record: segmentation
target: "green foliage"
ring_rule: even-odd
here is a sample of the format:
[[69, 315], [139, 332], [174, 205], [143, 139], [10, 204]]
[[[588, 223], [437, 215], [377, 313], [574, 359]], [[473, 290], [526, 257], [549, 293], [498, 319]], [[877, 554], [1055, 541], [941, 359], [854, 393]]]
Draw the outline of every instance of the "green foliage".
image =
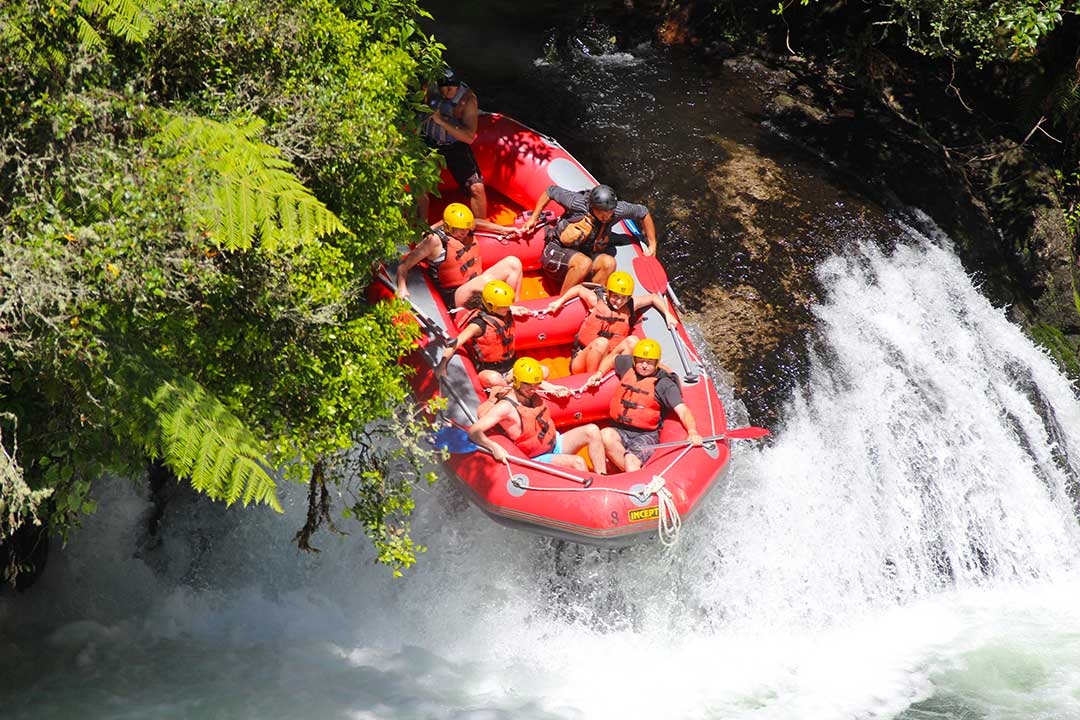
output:
[[156, 459], [159, 446], [167, 465], [180, 476], [190, 478], [193, 487], [215, 499], [231, 504], [242, 499], [245, 506], [254, 501], [283, 511], [275, 493], [275, 483], [262, 463], [264, 454], [250, 430], [202, 387], [190, 380], [183, 380], [178, 383], [164, 382], [147, 402], [154, 413], [159, 441], [146, 448], [149, 456]]
[[[13, 451], [9, 454], [3, 443], [3, 433], [0, 431], [0, 542], [9, 541], [24, 524], [41, 525], [42, 506], [52, 493], [52, 489], [32, 490], [25, 482], [22, 471], [15, 458], [18, 448], [17, 440], [12, 442]], [[14, 583], [19, 573], [26, 569], [15, 560], [0, 568], [3, 581]], [[14, 423], [18, 420], [9, 413], [1, 413], [0, 420]]]
[[[277, 505], [273, 480], [351, 482], [334, 462], [370, 424], [393, 415], [409, 390], [397, 360], [414, 345], [416, 329], [393, 322], [400, 305], [364, 301], [371, 268], [411, 237], [407, 210], [413, 195], [436, 182], [438, 166], [416, 135], [416, 82], [438, 64], [440, 46], [417, 29], [421, 12], [413, 0], [376, 0], [338, 5], [328, 0], [170, 0], [154, 5], [106, 0], [54, 7], [33, 2], [0, 5], [0, 395], [0, 405], [18, 419], [21, 465], [14, 465], [39, 504], [18, 518], [42, 517], [62, 536], [94, 507], [92, 487], [106, 473], [136, 477], [154, 457], [216, 499]], [[396, 480], [347, 504], [388, 562], [403, 568], [416, 549], [407, 535], [408, 486]], [[7, 458], [16, 458], [9, 433], [0, 438]], [[85, 33], [86, 22], [100, 34], [104, 48]]]
[[148, 13], [152, 11], [154, 3], [148, 2], [137, 3], [132, 0], [81, 0], [72, 4], [78, 29], [77, 34], [82, 46], [92, 48], [105, 48], [105, 42], [91, 23], [100, 20], [105, 21], [109, 34], [130, 42], [139, 42], [145, 39], [151, 30], [152, 24]]
[[204, 232], [224, 250], [248, 250], [257, 242], [267, 251], [291, 250], [322, 235], [349, 231], [294, 175], [292, 164], [282, 158], [279, 149], [259, 141], [266, 123], [258, 118], [226, 123], [195, 117], [172, 117], [150, 142], [161, 149], [168, 161], [200, 178], [201, 182], [193, 187], [199, 194], [190, 202], [195, 210], [196, 229]]
[[420, 482], [435, 483], [436, 477], [432, 464], [436, 459], [446, 459], [446, 453], [433, 454], [426, 440], [437, 429], [427, 418], [445, 408], [445, 401], [437, 398], [423, 410], [411, 403], [401, 404], [393, 414], [369, 426], [355, 438], [356, 442], [350, 449], [327, 459], [313, 475], [309, 490], [309, 509], [307, 521], [296, 537], [300, 547], [318, 551], [310, 545], [311, 536], [324, 524], [337, 531], [329, 512], [331, 506], [325, 480], [327, 473], [343, 478], [342, 489], [346, 496], [344, 516], [359, 522], [376, 544], [379, 562], [391, 567], [396, 577], [415, 562], [416, 554], [426, 550], [409, 536], [407, 520], [413, 509], [412, 488]]
[[[1062, 187], [1062, 195], [1073, 199], [1070, 203], [1062, 210], [1070, 236], [1075, 238], [1080, 237], [1080, 167], [1069, 172], [1057, 171], [1056, 178]], [[1080, 312], [1080, 306], [1077, 311]]]
[[1058, 328], [1044, 323], [1040, 323], [1031, 328], [1030, 332], [1033, 339], [1050, 353], [1072, 379], [1080, 379], [1080, 360], [1077, 356], [1076, 349], [1071, 345], [1062, 331]]
[[[895, 33], [912, 50], [930, 56], [973, 61], [977, 66], [995, 60], [1031, 57], [1040, 41], [1061, 24], [1064, 14], [1076, 14], [1080, 8], [1077, 2], [1068, 7], [1060, 0], [997, 0], [989, 4], [978, 0], [886, 0], [867, 7], [873, 15], [885, 17], [872, 22], [883, 38]], [[790, 0], [778, 4], [771, 12], [781, 16], [793, 4]], [[802, 6], [810, 5], [810, 0], [799, 0]]]

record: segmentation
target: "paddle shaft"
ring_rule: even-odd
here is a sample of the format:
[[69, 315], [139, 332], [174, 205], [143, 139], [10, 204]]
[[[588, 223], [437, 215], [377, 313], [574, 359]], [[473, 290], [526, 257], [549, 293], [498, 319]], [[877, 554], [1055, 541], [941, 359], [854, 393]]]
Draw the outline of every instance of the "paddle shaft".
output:
[[[724, 433], [714, 435], [703, 438], [703, 442], [713, 442], [725, 439], [754, 439], [766, 436], [770, 433], [767, 429], [758, 427], [746, 427], [740, 428], [730, 429]], [[644, 449], [658, 449], [670, 447], [675, 447], [689, 444], [689, 440], [680, 440], [643, 446]]]
[[683, 342], [676, 329], [669, 326], [668, 329], [672, 337], [684, 371], [683, 380], [688, 384], [692, 384], [698, 382], [698, 372], [690, 367], [683, 345]]
[[[529, 459], [520, 458], [507, 453], [506, 460], [513, 463], [532, 469], [537, 470], [578, 483], [587, 488], [592, 485], [592, 478], [581, 478], [567, 472], [558, 469], [550, 465], [539, 463]], [[488, 455], [493, 456], [492, 451], [482, 446], [472, 443], [475, 449]], [[467, 434], [466, 430], [456, 423], [454, 423], [458, 430]]]
[[[666, 273], [662, 265], [655, 257], [647, 256], [639, 256], [634, 259], [633, 263], [635, 272], [645, 289], [649, 292], [668, 296], [677, 307], [681, 308], [671, 289]], [[696, 369], [692, 369], [686, 353], [685, 343], [674, 328], [668, 327], [684, 370], [683, 380], [688, 384], [697, 383], [699, 374]]]

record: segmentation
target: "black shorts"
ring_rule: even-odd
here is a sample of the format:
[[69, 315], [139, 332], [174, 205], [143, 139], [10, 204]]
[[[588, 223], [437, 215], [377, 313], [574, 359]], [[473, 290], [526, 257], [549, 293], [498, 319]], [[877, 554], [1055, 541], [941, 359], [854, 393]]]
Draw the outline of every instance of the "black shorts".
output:
[[562, 246], [558, 241], [548, 241], [545, 246], [541, 258], [541, 263], [544, 273], [556, 280], [561, 281], [566, 275], [571, 259], [576, 255], [583, 254], [576, 250]]
[[464, 193], [468, 196], [470, 186], [477, 183], [482, 183], [483, 179], [470, 146], [463, 142], [456, 142], [449, 145], [437, 146], [437, 151], [445, 157], [448, 168]]
[[515, 362], [516, 358], [510, 358], [506, 360], [492, 363], [478, 362], [474, 363], [477, 372], [481, 372], [485, 370], [492, 370], [501, 374], [504, 374], [512, 369]]
[[548, 240], [542, 253], [541, 263], [544, 273], [553, 279], [561, 281], [565, 276], [572, 258], [576, 255], [581, 254], [592, 259], [605, 254], [615, 256], [616, 250], [614, 246], [609, 246], [603, 250], [590, 256], [577, 250], [563, 246], [558, 240]]
[[633, 454], [644, 464], [651, 457], [655, 450], [650, 448], [644, 450], [645, 446], [656, 444], [659, 438], [659, 429], [648, 431], [616, 424], [612, 425], [620, 437], [627, 452]]

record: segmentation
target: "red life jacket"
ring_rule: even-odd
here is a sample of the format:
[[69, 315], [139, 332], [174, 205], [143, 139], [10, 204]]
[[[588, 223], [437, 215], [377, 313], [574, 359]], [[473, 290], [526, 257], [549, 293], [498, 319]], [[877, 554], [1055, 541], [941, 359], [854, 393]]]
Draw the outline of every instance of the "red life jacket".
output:
[[504, 362], [514, 357], [514, 321], [512, 313], [507, 313], [505, 318], [495, 314], [489, 313], [482, 309], [477, 309], [468, 313], [461, 327], [465, 327], [476, 318], [480, 319], [483, 325], [483, 332], [474, 338], [471, 347], [471, 352], [474, 362], [492, 365]]
[[630, 334], [633, 315], [633, 301], [631, 297], [620, 310], [612, 309], [607, 300], [608, 296], [603, 287], [595, 290], [598, 300], [584, 320], [575, 338], [577, 345], [584, 348], [600, 336], [609, 339], [612, 348], [624, 339]]
[[633, 369], [624, 374], [611, 400], [609, 407], [609, 415], [611, 419], [623, 425], [645, 430], [654, 430], [659, 428], [662, 423], [662, 408], [655, 394], [656, 385], [664, 371], [658, 368], [653, 375], [642, 377]]
[[498, 401], [504, 399], [510, 402], [515, 408], [519, 416], [521, 427], [521, 434], [516, 438], [511, 438], [523, 453], [530, 458], [551, 452], [555, 445], [557, 437], [557, 432], [546, 402], [538, 396], [534, 396], [533, 401], [536, 405], [526, 405], [516, 400], [513, 389], [509, 389], [501, 394], [497, 394]]
[[480, 248], [472, 232], [468, 233], [470, 242], [466, 244], [447, 233], [442, 227], [432, 230], [442, 242], [444, 255], [442, 260], [431, 264], [434, 270], [434, 276], [436, 281], [442, 288], [451, 289], [459, 287], [468, 281], [478, 276], [482, 271]]

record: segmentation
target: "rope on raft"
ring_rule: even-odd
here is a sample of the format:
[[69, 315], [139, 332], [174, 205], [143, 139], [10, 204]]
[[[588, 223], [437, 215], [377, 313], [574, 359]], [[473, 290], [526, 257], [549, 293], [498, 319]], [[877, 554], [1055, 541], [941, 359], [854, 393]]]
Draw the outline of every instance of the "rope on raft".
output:
[[[669, 472], [679, 460], [689, 452], [693, 446], [688, 444], [666, 468], [654, 476], [648, 485], [636, 492], [610, 487], [584, 486], [580, 488], [563, 488], [535, 486], [521, 483], [515, 479], [510, 480], [514, 485], [522, 489], [549, 492], [605, 491], [624, 495], [643, 501], [651, 495], [656, 495], [658, 503], [658, 535], [661, 542], [665, 547], [673, 547], [679, 540], [682, 521], [671, 492], [666, 486], [665, 474]], [[553, 474], [561, 474], [584, 484], [584, 478], [578, 478], [567, 472], [563, 471]]]

